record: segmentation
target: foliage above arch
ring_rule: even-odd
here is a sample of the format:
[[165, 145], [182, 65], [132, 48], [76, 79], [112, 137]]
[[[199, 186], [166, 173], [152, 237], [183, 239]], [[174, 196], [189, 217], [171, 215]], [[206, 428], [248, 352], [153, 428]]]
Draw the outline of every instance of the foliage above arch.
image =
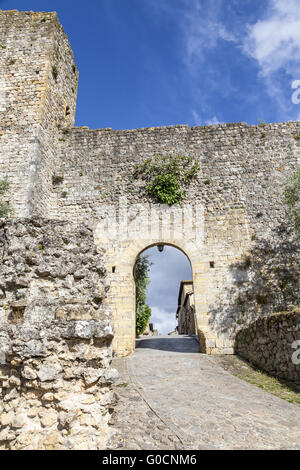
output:
[[184, 186], [192, 179], [195, 178], [199, 169], [199, 164], [190, 157], [188, 156], [179, 156], [154, 154], [154, 158], [145, 160], [143, 164], [137, 165], [135, 176], [137, 177], [141, 176], [148, 183], [146, 189], [149, 195], [155, 198], [158, 202], [170, 205], [179, 203], [185, 194]]

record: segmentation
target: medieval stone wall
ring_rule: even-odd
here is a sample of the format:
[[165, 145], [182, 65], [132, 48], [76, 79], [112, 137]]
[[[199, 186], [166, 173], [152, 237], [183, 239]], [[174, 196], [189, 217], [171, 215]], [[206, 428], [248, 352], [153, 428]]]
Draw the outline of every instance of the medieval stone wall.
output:
[[[55, 13], [12, 12], [0, 12], [0, 85], [0, 178], [7, 176], [11, 184], [9, 197], [12, 205], [12, 216], [37, 215], [78, 224], [85, 222], [92, 227], [97, 246], [104, 249], [103, 262], [107, 270], [107, 281], [111, 287], [108, 297], [114, 320], [116, 352], [128, 355], [134, 348], [135, 325], [133, 268], [137, 255], [147, 247], [160, 243], [170, 244], [182, 250], [190, 259], [193, 272], [197, 326], [202, 351], [208, 353], [233, 352], [233, 340], [238, 329], [261, 315], [267, 315], [280, 306], [282, 311], [298, 302], [297, 294], [282, 286], [289, 275], [295, 278], [298, 244], [286, 227], [283, 199], [284, 186], [299, 164], [300, 148], [300, 122], [295, 122], [250, 126], [244, 123], [223, 124], [203, 127], [174, 126], [133, 130], [123, 130], [74, 128], [78, 73], [75, 65], [71, 48]], [[199, 175], [188, 184], [182, 204], [171, 207], [159, 204], [148, 195], [143, 177], [134, 178], [136, 165], [155, 155], [187, 155], [199, 163]], [[280, 256], [276, 272], [268, 267], [278, 250]], [[289, 267], [288, 258], [293, 258], [293, 267]], [[268, 295], [261, 294], [268, 285]]]
[[28, 216], [36, 214], [49, 216], [51, 204], [52, 174], [56, 165], [56, 143], [58, 139], [57, 132], [68, 125], [74, 125], [77, 89], [78, 73], [74, 63], [72, 50], [55, 13], [10, 11], [0, 13], [0, 176], [7, 176], [10, 182], [11, 216]]
[[109, 426], [110, 408], [114, 400], [110, 385], [118, 375], [110, 366], [112, 357], [112, 331], [110, 313], [106, 305], [106, 292], [108, 288], [102, 252], [96, 249], [91, 230], [85, 226], [75, 227], [65, 222], [40, 219], [2, 220], [0, 228], [0, 390], [0, 447], [18, 449], [105, 449], [112, 433]]
[[253, 321], [247, 328], [243, 328], [236, 336], [235, 347], [237, 353], [261, 369], [266, 371], [272, 375], [290, 381], [294, 381], [300, 384], [300, 371], [299, 367], [300, 357], [300, 309], [289, 312], [279, 313]]
[[157, 153], [161, 155], [189, 155], [201, 165], [198, 178], [190, 183], [183, 203], [204, 205], [207, 213], [213, 216], [226, 213], [229, 209], [245, 209], [250, 225], [258, 235], [264, 236], [266, 231], [278, 223], [282, 216], [282, 190], [287, 177], [296, 169], [300, 153], [299, 140], [294, 137], [300, 134], [300, 124], [296, 122], [251, 126], [241, 123], [201, 127], [175, 126], [122, 131], [116, 131], [107, 129], [91, 130], [80, 128], [71, 129], [65, 134], [61, 134], [58, 151], [60, 164], [56, 171], [62, 179], [61, 183], [55, 190], [59, 201], [56, 210], [63, 217], [75, 220], [84, 218], [97, 219], [101, 214], [101, 206], [111, 204], [118, 205], [120, 196], [125, 196], [129, 204], [154, 202], [146, 194], [144, 181], [140, 178], [137, 182], [133, 177], [136, 165]]
[[[287, 179], [296, 170], [299, 160], [299, 123], [287, 123], [252, 126], [241, 123], [202, 127], [177, 126], [123, 131], [104, 130], [70, 129], [61, 136], [58, 152], [60, 164], [56, 170], [56, 177], [53, 189], [57, 199], [57, 206], [53, 208], [53, 215], [76, 221], [89, 221], [96, 229], [98, 244], [107, 248], [107, 265], [109, 272], [115, 267], [115, 273], [111, 277], [111, 302], [115, 312], [116, 329], [122, 331], [135, 320], [128, 317], [134, 306], [127, 299], [132, 296], [131, 273], [135, 256], [149, 245], [161, 242], [172, 244], [181, 249], [190, 257], [194, 276], [200, 276], [202, 280], [196, 286], [196, 313], [198, 317], [199, 333], [203, 340], [203, 352], [230, 351], [229, 339], [233, 338], [240, 325], [274, 309], [270, 296], [266, 301], [270, 310], [256, 302], [250, 313], [245, 312], [245, 300], [241, 310], [237, 300], [251, 276], [244, 262], [249, 253], [262, 249], [259, 256], [266, 260], [262, 246], [269, 243], [273, 246], [282, 243], [287, 234], [278, 237], [278, 229], [286, 222], [283, 193]], [[179, 206], [171, 208], [159, 204], [147, 195], [144, 178], [134, 179], [136, 166], [155, 154], [166, 155], [170, 154], [190, 156], [198, 162], [200, 169], [197, 178], [189, 183], [182, 205], [192, 211], [202, 208], [204, 217], [195, 221], [192, 212], [183, 212]], [[123, 224], [124, 228], [122, 234], [115, 228]], [[154, 211], [157, 215], [156, 220], [148, 218]], [[293, 242], [290, 242], [291, 254], [286, 257], [293, 256]], [[102, 230], [105, 224], [107, 228], [105, 237]], [[132, 251], [132, 257], [126, 258], [128, 251]], [[124, 258], [128, 268], [121, 265]], [[127, 227], [123, 222], [127, 216]]]

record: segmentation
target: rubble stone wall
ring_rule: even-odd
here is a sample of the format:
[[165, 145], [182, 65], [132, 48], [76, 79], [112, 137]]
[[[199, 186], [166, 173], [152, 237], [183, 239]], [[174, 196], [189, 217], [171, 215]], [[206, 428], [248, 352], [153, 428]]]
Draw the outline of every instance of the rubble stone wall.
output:
[[103, 262], [103, 253], [94, 246], [92, 230], [84, 226], [75, 227], [65, 222], [37, 218], [2, 221], [0, 228], [0, 389], [0, 449], [105, 449], [112, 433], [109, 424], [110, 412], [114, 399], [110, 386], [118, 374], [111, 367], [113, 335], [110, 314], [106, 304], [106, 272]]
[[275, 314], [252, 322], [247, 328], [240, 330], [235, 339], [235, 351], [242, 357], [246, 359], [259, 368], [277, 377], [300, 384], [300, 308], [293, 311]]

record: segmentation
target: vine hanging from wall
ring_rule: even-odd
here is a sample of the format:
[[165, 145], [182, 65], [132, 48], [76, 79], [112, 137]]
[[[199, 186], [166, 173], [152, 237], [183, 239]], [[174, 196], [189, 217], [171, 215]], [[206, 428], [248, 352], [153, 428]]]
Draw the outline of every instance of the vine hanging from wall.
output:
[[136, 178], [142, 177], [147, 183], [146, 189], [148, 194], [155, 198], [158, 202], [166, 204], [170, 206], [180, 202], [185, 195], [184, 187], [189, 183], [189, 181], [196, 177], [199, 169], [199, 164], [190, 157], [188, 156], [178, 156], [154, 154], [153, 158], [149, 158], [142, 163], [136, 166], [135, 177]]

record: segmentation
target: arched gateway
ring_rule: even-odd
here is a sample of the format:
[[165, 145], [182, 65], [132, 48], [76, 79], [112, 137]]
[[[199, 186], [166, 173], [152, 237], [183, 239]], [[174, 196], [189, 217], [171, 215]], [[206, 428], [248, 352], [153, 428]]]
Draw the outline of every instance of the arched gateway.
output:
[[[106, 264], [109, 275], [110, 289], [108, 302], [113, 314], [115, 336], [114, 341], [114, 348], [115, 354], [121, 356], [130, 354], [135, 349], [135, 283], [133, 273], [133, 269], [139, 254], [149, 247], [161, 244], [170, 245], [182, 251], [190, 260], [193, 276], [197, 332], [200, 342], [200, 351], [206, 353], [233, 352], [231, 339], [220, 337], [210, 324], [209, 305], [216, 294], [224, 272], [224, 263], [230, 251], [219, 244], [217, 251], [214, 250], [213, 241], [207, 235], [207, 230], [205, 226], [208, 221], [204, 216], [203, 206], [191, 206], [143, 205], [139, 204], [127, 207], [124, 199], [120, 201], [119, 212], [119, 217], [114, 219], [114, 210], [108, 211], [110, 215], [103, 219], [95, 228], [95, 243], [106, 250]], [[218, 236], [218, 226], [222, 231], [230, 228], [231, 238], [230, 250], [232, 254], [236, 244], [235, 256], [242, 245], [241, 241], [247, 230], [246, 222], [241, 229], [241, 214], [236, 211], [220, 220], [214, 217], [215, 231], [214, 235]], [[120, 213], [125, 214], [121, 222]]]

